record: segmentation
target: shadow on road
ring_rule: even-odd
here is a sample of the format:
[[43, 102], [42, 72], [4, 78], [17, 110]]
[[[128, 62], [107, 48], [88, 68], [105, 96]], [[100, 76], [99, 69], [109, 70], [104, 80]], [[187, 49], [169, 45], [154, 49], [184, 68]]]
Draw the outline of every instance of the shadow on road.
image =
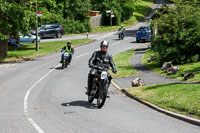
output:
[[139, 49], [135, 49], [134, 51], [139, 52], [144, 52], [148, 49], [150, 48], [137, 48]]
[[96, 109], [96, 104], [90, 103], [87, 102], [89, 101], [84, 101], [80, 100], [78, 101], [74, 101], [67, 103], [62, 103], [61, 105], [66, 107], [73, 106], [78, 106], [87, 108], [92, 109]]
[[[127, 37], [136, 37], [136, 34], [137, 30], [125, 30], [124, 34], [126, 38]], [[116, 35], [117, 39], [118, 37], [118, 32], [113, 35]]]
[[135, 41], [131, 41], [133, 42], [129, 42], [132, 43], [138, 43]]
[[136, 37], [136, 34], [137, 30], [126, 30], [125, 33], [125, 37]]
[[118, 41], [121, 39], [118, 38], [116, 38], [112, 40]]
[[61, 66], [59, 67], [54, 68], [57, 70], [63, 70]]

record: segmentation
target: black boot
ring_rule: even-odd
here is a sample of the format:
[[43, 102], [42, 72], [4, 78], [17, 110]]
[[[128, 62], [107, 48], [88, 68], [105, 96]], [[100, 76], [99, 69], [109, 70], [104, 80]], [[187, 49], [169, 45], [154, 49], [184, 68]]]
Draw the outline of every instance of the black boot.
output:
[[87, 95], [89, 95], [91, 91], [92, 90], [90, 90], [86, 87], [84, 87], [88, 90], [84, 93]]
[[90, 93], [88, 89], [87, 90], [85, 93], [86, 95], [90, 95], [88, 94]]

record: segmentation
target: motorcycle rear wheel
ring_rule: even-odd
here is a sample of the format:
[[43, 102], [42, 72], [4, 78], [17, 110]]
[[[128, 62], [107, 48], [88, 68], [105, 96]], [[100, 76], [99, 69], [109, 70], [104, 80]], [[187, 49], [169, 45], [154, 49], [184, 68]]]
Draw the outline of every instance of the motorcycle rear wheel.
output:
[[106, 100], [108, 87], [108, 84], [105, 84], [99, 92], [97, 100], [97, 108], [101, 108], [104, 104]]

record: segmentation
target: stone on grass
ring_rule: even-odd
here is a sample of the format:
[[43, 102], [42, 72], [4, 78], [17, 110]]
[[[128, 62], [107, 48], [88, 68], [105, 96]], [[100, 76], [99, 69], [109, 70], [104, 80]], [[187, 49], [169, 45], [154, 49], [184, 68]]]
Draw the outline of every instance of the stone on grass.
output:
[[167, 69], [167, 73], [168, 75], [172, 74], [176, 74], [179, 69], [179, 67], [178, 66], [174, 66], [172, 67]]
[[143, 80], [140, 79], [140, 77], [138, 77], [131, 82], [132, 86], [133, 87], [144, 86], [145, 85]]
[[190, 72], [191, 73], [184, 73], [180, 74], [185, 77], [184, 78], [185, 81], [189, 79], [194, 78], [195, 74]]
[[163, 66], [160, 68], [163, 70], [167, 70], [169, 68], [173, 67], [172, 62], [164, 62]]

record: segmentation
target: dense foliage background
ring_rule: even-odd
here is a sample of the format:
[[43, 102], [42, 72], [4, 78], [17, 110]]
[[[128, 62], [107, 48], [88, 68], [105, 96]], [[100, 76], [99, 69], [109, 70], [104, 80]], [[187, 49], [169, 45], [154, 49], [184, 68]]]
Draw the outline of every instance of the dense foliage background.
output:
[[87, 13], [91, 10], [97, 10], [101, 12], [105, 18], [105, 24], [109, 24], [110, 20], [110, 14], [106, 14], [106, 10], [111, 10], [114, 12], [115, 18], [113, 18], [113, 25], [119, 25], [121, 21], [127, 20], [132, 16], [135, 2], [139, 0], [79, 0], [0, 0], [0, 38], [3, 39], [7, 38], [8, 32], [14, 34], [21, 32], [27, 32], [32, 29], [35, 29], [36, 21], [36, 14], [35, 16], [36, 8], [36, 2], [37, 4], [37, 9], [42, 12], [42, 17], [39, 17], [38, 21], [40, 26], [44, 24], [57, 23], [62, 25], [67, 33], [78, 33], [87, 32], [91, 31], [90, 22], [90, 18]]
[[119, 25], [121, 21], [125, 20], [131, 17], [132, 15], [135, 3], [133, 3], [140, 0], [80, 0], [0, 0], [0, 57], [6, 57], [8, 48], [7, 44], [8, 34], [12, 34], [16, 36], [20, 33], [24, 34], [25, 33], [29, 33], [31, 29], [35, 29], [36, 25], [36, 10], [42, 12], [42, 16], [38, 18], [38, 25], [40, 26], [46, 24], [51, 24], [55, 23], [60, 24], [64, 27], [66, 33], [78, 33], [89, 32], [91, 31], [90, 18], [88, 14], [90, 10], [96, 10], [100, 11], [104, 18], [105, 25], [109, 23], [110, 14], [106, 14], [106, 10], [112, 10], [115, 16], [113, 19], [113, 25]]
[[164, 7], [162, 11], [157, 14], [158, 17], [154, 20], [151, 23], [151, 24], [155, 30], [156, 28], [158, 31], [157, 35], [152, 37], [152, 49], [157, 55], [160, 62], [161, 63], [165, 62], [166, 61], [171, 61], [174, 63], [184, 63], [198, 61], [200, 60], [200, 8], [200, 4], [199, 0], [170, 0], [173, 1], [174, 5]]

